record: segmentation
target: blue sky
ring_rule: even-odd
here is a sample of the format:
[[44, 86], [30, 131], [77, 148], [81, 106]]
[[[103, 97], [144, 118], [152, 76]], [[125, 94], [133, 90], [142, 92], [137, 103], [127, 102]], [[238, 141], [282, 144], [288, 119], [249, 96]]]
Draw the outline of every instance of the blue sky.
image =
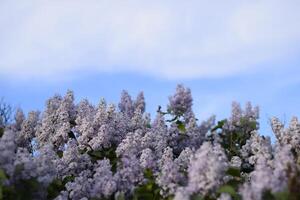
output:
[[269, 136], [268, 119], [272, 116], [277, 116], [287, 123], [291, 116], [300, 114], [300, 109], [298, 105], [300, 80], [299, 74], [300, 70], [300, 2], [295, 0], [235, 1], [143, 1], [32, 1], [0, 1], [0, 96], [4, 96], [6, 100], [16, 106], [20, 106], [26, 111], [34, 109], [43, 109], [46, 99], [56, 93], [64, 94], [68, 88], [74, 90], [77, 101], [85, 97], [96, 104], [102, 96], [109, 102], [117, 103], [122, 89], [127, 89], [134, 97], [139, 91], [144, 90], [147, 103], [147, 111], [154, 114], [158, 105], [166, 106], [169, 97], [174, 91], [177, 83], [181, 83], [192, 89], [194, 100], [194, 109], [199, 119], [205, 119], [215, 113], [219, 119], [229, 116], [231, 102], [235, 100], [243, 105], [247, 100], [261, 107], [261, 133]]

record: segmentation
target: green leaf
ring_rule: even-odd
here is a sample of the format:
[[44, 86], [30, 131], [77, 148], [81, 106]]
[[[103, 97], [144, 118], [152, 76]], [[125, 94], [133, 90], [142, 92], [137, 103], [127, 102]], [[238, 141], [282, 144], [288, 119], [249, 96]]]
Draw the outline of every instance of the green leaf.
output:
[[254, 130], [257, 129], [257, 122], [255, 121], [253, 121], [249, 123], [249, 125], [250, 129]]
[[41, 185], [37, 180], [36, 178], [30, 178], [32, 179], [25, 180], [21, 180], [19, 184], [17, 184], [15, 189], [13, 192], [13, 196], [14, 194], [17, 198], [14, 199], [27, 199], [25, 200], [33, 199], [34, 195], [41, 189]]
[[64, 185], [69, 182], [71, 182], [75, 180], [75, 176], [71, 175], [69, 176], [67, 176], [63, 179], [62, 184]]
[[[275, 193], [274, 196], [276, 200], [290, 200], [290, 196], [289, 192], [285, 190], [285, 191]], [[293, 198], [296, 199], [297, 199], [297, 197]]]
[[226, 171], [227, 176], [228, 175], [230, 175], [234, 177], [240, 177], [240, 169], [239, 168], [231, 167]]
[[0, 200], [3, 200], [3, 193], [2, 184], [0, 184]]
[[173, 122], [177, 120], [178, 118], [178, 116], [176, 116], [170, 120], [165, 120], [168, 122]]
[[119, 159], [116, 154], [115, 149], [116, 151], [116, 147], [110, 147], [110, 148], [99, 150], [91, 150], [86, 153], [90, 156], [90, 157], [93, 163], [98, 162], [96, 161], [101, 160], [105, 158], [106, 158], [110, 160], [110, 163], [112, 167], [112, 171], [116, 173], [117, 165]]
[[47, 189], [47, 199], [53, 199], [58, 196], [61, 191], [65, 190], [65, 184], [74, 180], [76, 178], [73, 176], [67, 176], [62, 180], [60, 179], [56, 179], [51, 182]]
[[78, 152], [81, 154], [83, 154], [87, 152], [87, 149], [85, 148], [83, 149], [78, 149]]
[[262, 195], [262, 199], [267, 200], [276, 200], [275, 196], [274, 196], [270, 190], [267, 190], [263, 192]]
[[7, 178], [7, 177], [3, 169], [0, 169], [0, 183], [4, 180], [8, 179]]
[[205, 198], [203, 196], [199, 195], [193, 195], [191, 198], [191, 200], [204, 200]]
[[153, 175], [153, 173], [150, 169], [146, 169], [144, 172], [144, 177], [146, 178], [147, 182], [135, 188], [132, 198], [134, 200], [161, 200], [162, 198], [160, 195], [160, 189], [156, 183], [155, 184], [155, 179]]
[[222, 128], [227, 121], [225, 118], [224, 120], [218, 121], [217, 125], [212, 129], [211, 130], [212, 132], [218, 129], [222, 129]]
[[125, 196], [123, 192], [121, 192], [117, 195], [116, 200], [125, 200]]
[[240, 185], [242, 183], [242, 179], [236, 180], [238, 179], [232, 179], [226, 182], [228, 183], [225, 184], [232, 186], [232, 187], [237, 189]]
[[0, 138], [3, 136], [4, 132], [4, 128], [0, 128]]
[[144, 173], [144, 177], [148, 179], [153, 179], [153, 174], [151, 169], [145, 169]]
[[58, 150], [57, 153], [58, 157], [61, 158], [63, 157], [63, 151], [62, 150]]
[[186, 132], [186, 128], [183, 122], [179, 120], [177, 120], [176, 123], [179, 130], [183, 132]]
[[53, 199], [57, 196], [58, 196], [61, 191], [64, 190], [64, 186], [61, 180], [58, 179], [54, 179], [56, 180], [53, 180], [51, 184], [48, 186], [47, 191], [47, 199]]
[[15, 168], [14, 174], [15, 173], [16, 174], [20, 174], [23, 170], [24, 169], [24, 165], [22, 164], [17, 164]]
[[153, 195], [149, 193], [145, 193], [141, 192], [142, 193], [135, 194], [133, 198], [135, 200], [153, 200]]
[[228, 185], [223, 185], [225, 186], [221, 186], [218, 190], [218, 193], [221, 193], [219, 194], [223, 193], [227, 193], [231, 195], [232, 196], [236, 196], [237, 195], [236, 192], [232, 186]]

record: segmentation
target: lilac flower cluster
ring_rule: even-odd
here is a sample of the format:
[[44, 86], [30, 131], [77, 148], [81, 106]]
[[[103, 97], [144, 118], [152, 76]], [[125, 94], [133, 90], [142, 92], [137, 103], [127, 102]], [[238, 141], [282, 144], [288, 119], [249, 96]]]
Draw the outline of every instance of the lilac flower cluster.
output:
[[271, 119], [272, 128], [277, 140], [272, 144], [270, 138], [259, 134], [259, 109], [247, 103], [244, 110], [236, 101], [232, 105], [232, 113], [229, 118], [215, 123], [215, 115], [199, 123], [192, 109], [193, 101], [190, 89], [178, 84], [175, 94], [169, 97], [169, 103], [165, 112], [159, 109], [153, 121], [145, 110], [145, 100], [142, 92], [133, 100], [127, 91], [123, 91], [119, 105], [109, 104], [103, 99], [95, 106], [85, 99], [75, 104], [73, 92], [69, 91], [64, 97], [57, 95], [49, 99], [43, 112], [32, 111], [26, 116], [19, 108], [15, 114], [15, 122], [7, 127], [0, 139], [0, 199], [37, 199], [75, 200], [100, 199], [152, 199], [157, 200], [172, 199], [176, 200], [211, 199], [219, 200], [242, 199], [249, 200], [278, 199], [278, 194], [283, 199], [299, 199], [300, 193], [294, 188], [300, 186], [300, 124], [295, 116], [287, 128], [276, 118]]

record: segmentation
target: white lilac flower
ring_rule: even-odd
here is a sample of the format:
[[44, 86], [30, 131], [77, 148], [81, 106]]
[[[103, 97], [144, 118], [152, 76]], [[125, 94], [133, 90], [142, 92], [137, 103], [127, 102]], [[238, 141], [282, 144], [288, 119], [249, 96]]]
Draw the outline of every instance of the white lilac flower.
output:
[[87, 118], [91, 120], [93, 119], [93, 115], [95, 114], [95, 107], [91, 104], [90, 103], [87, 99], [82, 99], [84, 100], [80, 101], [76, 108], [77, 115], [76, 118], [76, 124], [80, 124], [80, 120], [85, 119], [83, 118]]
[[241, 108], [240, 104], [236, 102], [232, 102], [231, 116], [231, 120], [232, 122], [237, 124], [239, 123], [241, 118], [242, 118], [243, 114], [242, 108]]
[[70, 123], [66, 122], [63, 122], [57, 129], [54, 135], [51, 137], [50, 142], [58, 149], [62, 148], [66, 142], [67, 142], [69, 138], [69, 134], [71, 130], [71, 128]]
[[81, 101], [77, 107], [77, 116], [75, 121], [76, 125], [75, 128], [77, 136], [78, 142], [81, 144], [86, 144], [93, 135], [94, 131], [93, 125], [92, 125], [95, 113], [96, 112], [94, 106], [89, 103], [88, 100], [85, 99]]
[[54, 144], [55, 148], [58, 149], [64, 146], [68, 139], [68, 134], [71, 130], [71, 121], [75, 121], [76, 115], [73, 92], [69, 90], [63, 99], [62, 97], [57, 95], [47, 101], [47, 108], [43, 115], [42, 123], [37, 135], [38, 140], [40, 145], [50, 142]]
[[242, 163], [242, 162], [241, 158], [237, 156], [233, 156], [230, 161], [230, 165], [231, 167], [240, 168]]
[[115, 107], [113, 104], [107, 105], [104, 99], [102, 99], [99, 104], [97, 109], [94, 114], [92, 114], [85, 118], [83, 117], [78, 118], [77, 121], [81, 123], [76, 126], [76, 128], [80, 134], [79, 133], [78, 141], [81, 148], [88, 147], [94, 150], [100, 150], [104, 148], [108, 148], [113, 144], [117, 145], [124, 136], [124, 134], [119, 134], [127, 130], [124, 126], [124, 123], [118, 117], [118, 113], [115, 112]]
[[190, 162], [194, 152], [193, 151], [190, 147], [186, 147], [174, 161], [180, 168], [181, 171], [186, 172], [188, 168]]
[[260, 107], [256, 106], [253, 108], [250, 102], [247, 102], [245, 108], [244, 115], [246, 118], [254, 120], [259, 118], [259, 108]]
[[101, 99], [99, 104], [96, 110], [96, 111], [93, 121], [93, 126], [95, 130], [99, 129], [103, 124], [107, 123], [107, 119], [108, 115], [107, 110], [107, 104], [105, 100], [103, 99]]
[[275, 193], [281, 191], [286, 188], [288, 181], [288, 171], [290, 171], [290, 173], [294, 173], [295, 171], [296, 166], [294, 157], [291, 151], [291, 146], [289, 145], [286, 145], [282, 146], [277, 146], [275, 150], [273, 165], [273, 174], [272, 179], [273, 177], [272, 189]]
[[243, 128], [246, 129], [245, 132], [249, 132], [248, 131], [249, 128], [250, 130], [249, 131], [252, 131], [254, 127], [250, 126], [251, 127], [247, 127], [247, 125], [243, 124], [244, 122], [251, 123], [255, 123], [255, 130], [257, 130], [259, 126], [258, 120], [259, 116], [259, 109], [257, 106], [253, 108], [252, 107], [251, 103], [247, 102], [245, 110], [242, 109], [239, 103], [235, 102], [232, 103], [231, 116], [227, 121], [223, 127], [223, 129], [231, 131], [233, 131], [239, 128]]
[[16, 157], [17, 146], [16, 143], [15, 138], [16, 140], [16, 134], [14, 131], [10, 130], [6, 130], [0, 140], [0, 168], [3, 168], [6, 172], [7, 174], [11, 176], [13, 174], [14, 170], [13, 164]]
[[71, 121], [75, 121], [76, 115], [75, 109], [73, 92], [72, 91], [68, 91], [57, 110], [58, 119], [58, 126], [56, 132], [55, 130], [55, 134], [51, 137], [51, 141], [54, 145], [54, 146], [58, 148], [63, 146], [68, 140], [69, 136], [69, 132], [71, 131], [72, 126]]
[[140, 130], [136, 130], [138, 131], [132, 132], [127, 134], [125, 139], [123, 139], [121, 143], [118, 146], [116, 150], [116, 152], [117, 156], [128, 155], [136, 155], [140, 152], [142, 148], [141, 143], [142, 133]]
[[248, 102], [246, 103], [245, 110], [243, 111], [239, 103], [235, 102], [232, 103], [232, 108], [231, 121], [235, 124], [239, 125], [239, 122], [240, 124], [242, 118], [245, 118], [251, 121], [255, 120], [259, 118], [259, 107], [255, 106], [257, 107], [252, 108], [252, 106], [250, 102]]
[[92, 179], [92, 172], [89, 170], [84, 170], [76, 177], [74, 181], [66, 183], [65, 187], [66, 187], [67, 192], [69, 193], [69, 198], [73, 200], [76, 200], [84, 198], [90, 198], [90, 194], [92, 183], [91, 185]]
[[191, 112], [192, 114], [192, 110], [193, 100], [191, 94], [191, 90], [188, 88], [186, 88], [182, 85], [178, 85], [176, 89], [176, 93], [174, 95], [169, 97], [169, 102], [168, 109], [174, 114], [179, 116], [184, 114], [186, 115], [190, 115]]
[[279, 144], [282, 145], [291, 145], [291, 146], [299, 155], [300, 151], [300, 124], [297, 117], [293, 117], [290, 122], [289, 127], [285, 129], [283, 124], [280, 122], [278, 118], [273, 117], [271, 120], [271, 123], [272, 129], [276, 137]]
[[190, 145], [189, 141], [190, 143], [189, 137], [188, 135], [184, 133], [184, 134], [179, 130], [177, 125], [176, 123], [172, 123], [168, 130], [168, 135], [167, 142], [168, 146], [169, 146], [172, 148], [175, 155], [179, 155], [182, 150], [186, 147]]
[[[93, 122], [93, 127], [95, 131], [93, 136], [90, 138], [98, 141], [102, 141], [105, 143], [99, 145], [105, 146], [109, 146], [112, 145], [117, 146], [125, 137], [128, 132], [130, 126], [129, 119], [121, 113], [116, 112], [115, 105], [110, 103], [107, 107], [104, 101], [99, 105], [95, 118]], [[90, 143], [94, 143], [93, 141]], [[101, 138], [96, 138], [99, 137]]]
[[109, 125], [105, 124], [99, 128], [99, 129], [97, 133], [88, 143], [92, 148], [94, 150], [102, 150], [104, 148], [109, 148], [111, 145], [111, 137], [113, 136], [110, 130], [110, 129]]
[[[218, 200], [228, 200], [232, 198], [226, 193], [217, 194], [216, 190], [227, 181], [225, 172], [229, 166], [240, 168], [243, 162], [248, 162], [255, 167], [251, 173], [242, 172], [246, 182], [239, 185], [239, 192], [244, 200], [262, 200], [265, 191], [280, 192], [287, 188], [290, 177], [295, 176], [298, 166], [300, 147], [300, 125], [296, 117], [292, 118], [289, 127], [285, 129], [283, 124], [276, 118], [271, 118], [272, 128], [277, 140], [273, 147], [269, 138], [258, 134], [257, 130], [259, 111], [258, 107], [253, 108], [249, 102], [243, 110], [238, 103], [233, 103], [231, 116], [222, 128], [224, 133], [242, 131], [249, 136], [239, 152], [228, 161], [223, 149], [220, 144], [222, 139], [216, 130], [209, 138], [210, 131], [215, 125], [215, 116], [199, 124], [192, 110], [192, 97], [189, 89], [179, 84], [174, 95], [169, 98], [168, 112], [172, 115], [179, 115], [179, 119], [184, 123], [186, 131], [184, 133], [180, 131], [176, 122], [166, 123], [163, 112], [159, 112], [152, 123], [149, 114], [145, 113], [145, 101], [143, 93], [139, 93], [135, 101], [124, 90], [119, 105], [119, 110], [112, 104], [107, 105], [103, 99], [96, 108], [85, 99], [75, 106], [73, 93], [69, 90], [64, 97], [57, 95], [47, 101], [46, 109], [40, 117], [38, 112], [30, 112], [26, 119], [21, 110], [16, 111], [15, 123], [7, 127], [0, 139], [0, 168], [3, 169], [8, 178], [5, 184], [13, 187], [25, 180], [38, 180], [40, 190], [35, 196], [46, 199], [46, 189], [53, 180], [74, 177], [75, 179], [67, 183], [64, 190], [54, 199], [59, 200], [73, 199], [78, 200], [85, 200], [95, 198], [112, 198], [124, 194], [126, 200], [132, 197], [134, 189], [145, 183], [144, 171], [148, 168], [152, 170], [155, 180], [163, 197], [172, 197], [176, 200], [188, 200], [195, 195], [218, 197]], [[107, 148], [114, 149], [117, 156], [117, 166], [112, 172], [111, 165], [115, 160], [104, 159], [96, 161], [91, 159], [89, 155], [80, 150], [106, 150]], [[69, 139], [71, 132], [75, 135], [74, 139]], [[62, 152], [62, 157], [57, 156]]]
[[95, 172], [92, 179], [90, 195], [92, 197], [102, 198], [103, 197], [108, 197], [113, 194], [116, 190], [117, 188], [117, 184], [116, 180], [115, 180], [112, 172], [111, 169], [110, 161], [107, 159], [103, 159], [105, 160], [98, 161], [98, 163], [94, 166], [94, 170]]
[[250, 200], [261, 200], [264, 192], [268, 190], [272, 192], [280, 192], [286, 189], [288, 181], [288, 170], [291, 170], [292, 174], [295, 169], [295, 163], [294, 158], [291, 151], [291, 146], [287, 145], [283, 146], [277, 146], [275, 152], [273, 160], [270, 160], [262, 154], [259, 154], [255, 167], [255, 169], [250, 175], [250, 182], [248, 183], [246, 182], [241, 188], [241, 192], [243, 199]]
[[[287, 139], [294, 149], [298, 152], [300, 152], [300, 125], [297, 117], [293, 117], [290, 122], [289, 126], [288, 131], [290, 138], [288, 139]], [[288, 142], [284, 142], [287, 143], [288, 143]]]
[[246, 144], [242, 146], [241, 153], [242, 157], [251, 164], [254, 165], [259, 157], [263, 156], [268, 160], [270, 160], [272, 157], [272, 147], [270, 137], [260, 136], [257, 131], [253, 131], [249, 140], [247, 140]]
[[283, 131], [284, 129], [284, 125], [280, 122], [278, 118], [274, 117], [272, 117], [271, 120], [271, 125], [273, 132], [275, 135], [278, 141], [281, 143]]
[[39, 112], [38, 112], [33, 111], [29, 112], [27, 119], [24, 120], [21, 126], [21, 129], [19, 133], [17, 141], [18, 145], [18, 146], [26, 148], [30, 151], [33, 151], [31, 143], [33, 138], [35, 137], [35, 133], [37, 128], [39, 117]]
[[146, 133], [141, 140], [141, 144], [143, 148], [151, 148], [155, 150], [155, 154], [159, 157], [161, 157], [162, 154], [164, 149], [167, 147], [168, 143], [168, 129], [165, 123], [165, 122], [164, 118], [162, 114], [158, 113], [152, 124], [151, 129], [151, 130]]
[[141, 183], [144, 179], [143, 171], [141, 166], [140, 166], [138, 158], [134, 155], [129, 156], [125, 155], [121, 158], [121, 164], [120, 162], [116, 173], [114, 176], [117, 183], [118, 190], [124, 192], [133, 192], [134, 188], [136, 187], [138, 183]]
[[47, 107], [45, 111], [43, 112], [41, 124], [37, 133], [37, 138], [40, 146], [48, 142], [53, 135], [55, 134], [58, 124], [58, 115], [57, 111], [61, 103], [62, 99], [62, 97], [58, 95], [56, 95], [52, 98], [48, 99], [46, 105]]
[[61, 159], [61, 160], [58, 161], [57, 168], [59, 172], [60, 176], [65, 177], [65, 176], [76, 175], [82, 171], [83, 170], [87, 169], [91, 164], [90, 157], [86, 154], [80, 154], [75, 140], [70, 140], [67, 145], [67, 149], [63, 151], [63, 155]]
[[156, 158], [154, 153], [153, 152], [150, 148], [145, 148], [147, 149], [143, 149], [141, 153], [140, 159], [140, 163], [141, 167], [145, 170], [146, 169], [155, 169], [157, 164], [155, 158]]
[[209, 142], [205, 142], [196, 152], [190, 163], [188, 171], [188, 182], [187, 189], [191, 194], [199, 193], [205, 195], [214, 190], [218, 188], [216, 187], [221, 186], [223, 177], [228, 165], [226, 156], [221, 146], [218, 144], [213, 145]]
[[164, 150], [164, 152], [160, 161], [159, 162], [159, 167], [160, 171], [156, 179], [157, 184], [161, 187], [161, 191], [160, 191], [162, 196], [166, 197], [170, 195], [174, 195], [179, 185], [184, 179], [183, 174], [180, 173], [180, 167], [176, 162], [175, 164], [173, 156], [174, 157], [172, 148], [168, 147]]
[[23, 121], [25, 120], [25, 116], [22, 109], [18, 108], [16, 111], [14, 118], [15, 120], [14, 128], [16, 131], [20, 131], [22, 126]]
[[263, 192], [269, 189], [270, 190], [272, 186], [272, 169], [268, 163], [268, 161], [265, 157], [260, 154], [257, 161], [255, 168], [255, 170], [250, 174], [251, 178], [250, 183], [247, 182], [241, 187], [240, 192], [242, 195], [243, 199], [248, 200], [261, 200], [262, 198]]
[[14, 170], [14, 179], [22, 179], [24, 180], [32, 178], [37, 176], [36, 172], [37, 174], [36, 168], [37, 168], [36, 164], [31, 156], [27, 150], [28, 149], [22, 148], [18, 148], [13, 166]]
[[196, 148], [197, 149], [200, 147], [209, 131], [212, 129], [215, 124], [215, 116], [211, 116], [211, 117], [204, 121], [198, 126], [197, 121], [195, 117], [190, 118], [190, 119], [187, 125], [186, 126], [187, 133], [185, 133], [189, 136], [189, 140], [187, 146]]
[[84, 148], [87, 146], [88, 146], [90, 140], [95, 137], [95, 131], [93, 127], [93, 125], [91, 121], [85, 118], [84, 117], [81, 121], [81, 124], [78, 124], [77, 128], [76, 128], [77, 130], [80, 134], [78, 138], [77, 139], [78, 143]]
[[144, 113], [143, 115], [143, 113], [140, 109], [136, 109], [134, 112], [133, 116], [130, 120], [130, 129], [133, 131], [139, 129], [145, 130], [148, 129], [147, 125], [150, 124], [150, 120], [149, 115]]
[[187, 189], [183, 187], [178, 187], [174, 197], [174, 200], [190, 200], [190, 194], [188, 190], [187, 192]]
[[126, 117], [125, 119], [123, 113], [115, 112], [115, 106], [110, 109], [114, 109], [114, 111], [111, 115], [110, 120], [110, 125], [113, 129], [113, 134], [112, 141], [110, 142], [116, 146], [125, 138], [128, 132], [130, 132], [128, 120]]
[[137, 95], [137, 97], [134, 103], [134, 109], [137, 110], [141, 111], [141, 113], [144, 113], [145, 111], [145, 105], [146, 107], [145, 101], [144, 94], [145, 93], [141, 92]]
[[119, 105], [118, 104], [120, 112], [124, 113], [124, 114], [130, 118], [133, 116], [134, 111], [134, 107], [133, 102], [130, 95], [129, 95], [127, 91], [123, 90], [121, 94], [121, 99]]
[[53, 147], [51, 144], [47, 144], [40, 148], [37, 155], [33, 158], [37, 168], [36, 169], [36, 170], [38, 181], [42, 183], [47, 186], [53, 179], [58, 177], [59, 172], [57, 167], [58, 157], [55, 152], [54, 153]]

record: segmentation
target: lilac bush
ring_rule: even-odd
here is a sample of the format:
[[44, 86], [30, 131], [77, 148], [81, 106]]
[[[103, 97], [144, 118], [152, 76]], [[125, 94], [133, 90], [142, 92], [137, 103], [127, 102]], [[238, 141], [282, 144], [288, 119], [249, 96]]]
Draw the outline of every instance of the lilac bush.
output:
[[170, 96], [166, 109], [159, 106], [155, 117], [151, 121], [150, 114], [145, 112], [146, 106], [143, 92], [139, 93], [134, 100], [127, 91], [123, 90], [119, 105], [109, 104], [102, 98], [97, 106], [85, 99], [75, 103], [73, 91], [68, 91], [65, 96], [55, 95], [46, 102], [46, 107], [43, 112], [32, 111], [25, 115], [21, 109], [16, 109], [14, 122], [1, 127], [0, 142], [0, 199], [20, 199], [92, 200], [149, 200], [252, 200], [296, 200], [300, 198], [300, 123], [295, 116], [287, 128], [275, 117], [270, 120], [276, 141], [272, 143], [269, 137], [261, 135], [259, 131], [259, 109], [247, 103], [244, 110], [240, 104], [233, 102], [231, 116], [217, 122], [215, 115], [201, 122], [197, 119], [192, 109], [193, 101], [191, 90], [179, 84], [174, 94]]

